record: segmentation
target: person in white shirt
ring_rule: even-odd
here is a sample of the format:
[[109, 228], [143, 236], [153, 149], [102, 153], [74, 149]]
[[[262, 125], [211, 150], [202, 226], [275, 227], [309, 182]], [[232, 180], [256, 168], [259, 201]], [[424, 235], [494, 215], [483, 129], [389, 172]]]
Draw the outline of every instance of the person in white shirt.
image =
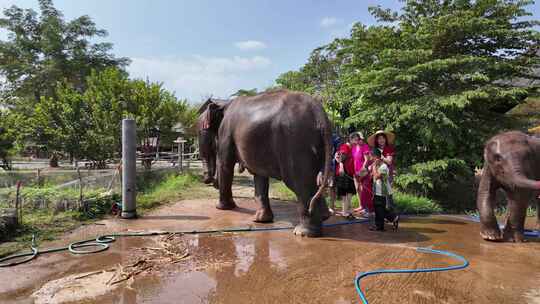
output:
[[397, 230], [399, 223], [399, 216], [395, 214], [387, 208], [387, 200], [392, 194], [392, 188], [389, 179], [389, 175], [390, 171], [388, 165], [382, 161], [382, 152], [376, 148], [372, 152], [373, 158], [374, 160], [371, 169], [373, 181], [373, 185], [375, 217], [375, 227], [370, 227], [370, 230], [384, 231], [384, 220], [386, 219], [393, 224], [393, 231]]

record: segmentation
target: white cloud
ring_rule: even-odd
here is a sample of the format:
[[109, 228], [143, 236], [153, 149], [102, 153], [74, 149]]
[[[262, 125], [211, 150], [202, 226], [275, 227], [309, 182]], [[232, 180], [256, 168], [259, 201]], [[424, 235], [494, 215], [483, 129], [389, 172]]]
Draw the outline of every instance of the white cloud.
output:
[[238, 49], [243, 50], [257, 50], [264, 49], [268, 46], [263, 42], [254, 40], [249, 40], [245, 41], [237, 42], [234, 44]]
[[158, 81], [163, 82], [166, 88], [175, 92], [178, 98], [187, 98], [192, 101], [200, 101], [204, 96], [211, 95], [218, 97], [228, 97], [239, 89], [251, 88], [260, 86], [256, 77], [259, 72], [263, 71], [272, 64], [270, 59], [261, 56], [245, 57], [236, 56], [232, 57], [209, 57], [196, 55], [188, 57], [133, 58], [128, 70], [133, 77], [145, 79], [147, 77], [152, 81]]
[[334, 17], [325, 17], [321, 20], [320, 25], [321, 27], [325, 28], [329, 28], [334, 26], [341, 22], [341, 20]]

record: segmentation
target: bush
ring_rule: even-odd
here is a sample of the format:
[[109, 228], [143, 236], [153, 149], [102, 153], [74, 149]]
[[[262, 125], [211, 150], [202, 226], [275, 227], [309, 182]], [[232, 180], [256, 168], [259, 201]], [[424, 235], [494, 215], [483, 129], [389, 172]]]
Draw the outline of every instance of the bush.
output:
[[[427, 197], [414, 195], [396, 191], [393, 196], [396, 207], [401, 214], [424, 214], [439, 213], [443, 210], [439, 204]], [[280, 200], [289, 200], [296, 201], [296, 196], [292, 191], [281, 182], [275, 182], [272, 186], [273, 195]], [[358, 196], [354, 195], [351, 201], [352, 208], [357, 208], [359, 205]], [[342, 206], [342, 202], [338, 200], [335, 204], [337, 210], [340, 210]], [[328, 203], [329, 203], [328, 198], [326, 198]]]
[[447, 158], [445, 159], [437, 160], [414, 164], [404, 173], [397, 176], [395, 180], [396, 186], [406, 192], [424, 196], [428, 196], [436, 192], [445, 191], [448, 187], [450, 182], [459, 179], [465, 175], [468, 175], [470, 171], [463, 160]]
[[438, 204], [430, 199], [425, 197], [412, 195], [407, 193], [395, 192], [393, 196], [396, 206], [399, 212], [405, 214], [426, 214], [439, 213], [443, 210]]

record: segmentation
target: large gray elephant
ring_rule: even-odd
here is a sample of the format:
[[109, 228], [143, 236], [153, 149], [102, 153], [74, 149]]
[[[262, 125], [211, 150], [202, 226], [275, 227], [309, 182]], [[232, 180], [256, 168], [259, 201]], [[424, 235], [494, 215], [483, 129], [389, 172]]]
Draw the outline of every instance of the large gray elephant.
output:
[[254, 175], [255, 191], [255, 198], [260, 205], [254, 218], [255, 222], [272, 222], [274, 217], [269, 202], [269, 177], [281, 180], [295, 193], [299, 201], [300, 220], [293, 233], [299, 235], [312, 237], [321, 236], [321, 223], [329, 217], [329, 211], [321, 195], [325, 183], [317, 187], [317, 175], [320, 170], [324, 170], [323, 181], [327, 180], [330, 173], [331, 151], [331, 127], [321, 103], [307, 94], [282, 90], [277, 90], [249, 97], [239, 97], [229, 102], [208, 100], [200, 110], [199, 127], [199, 150], [203, 159], [207, 162], [206, 182], [211, 183], [213, 178], [219, 189], [219, 201], [215, 207], [225, 210], [236, 208], [231, 189], [235, 163]]
[[[484, 165], [477, 196], [477, 206], [480, 213], [481, 235], [485, 240], [496, 241], [506, 240], [507, 241], [524, 241], [524, 223], [529, 202], [536, 198], [540, 192], [540, 139], [528, 135], [520, 132], [513, 131], [496, 135], [487, 142], [484, 149]], [[507, 195], [508, 203], [505, 228], [501, 234], [494, 212], [495, 198], [497, 189], [503, 189]], [[537, 222], [540, 229], [540, 201], [537, 200]]]

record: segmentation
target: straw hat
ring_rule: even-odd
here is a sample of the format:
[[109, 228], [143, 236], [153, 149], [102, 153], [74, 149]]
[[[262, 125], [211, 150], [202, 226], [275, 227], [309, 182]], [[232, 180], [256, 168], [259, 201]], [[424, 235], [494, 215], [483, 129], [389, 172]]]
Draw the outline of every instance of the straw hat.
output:
[[539, 126], [532, 128], [528, 130], [529, 133], [538, 134], [540, 134], [540, 124]]
[[386, 131], [380, 130], [368, 137], [367, 142], [369, 145], [370, 146], [374, 147], [375, 145], [375, 141], [376, 137], [380, 134], [385, 134], [387, 139], [387, 144], [391, 145], [394, 144], [395, 138], [396, 137], [394, 133]]

